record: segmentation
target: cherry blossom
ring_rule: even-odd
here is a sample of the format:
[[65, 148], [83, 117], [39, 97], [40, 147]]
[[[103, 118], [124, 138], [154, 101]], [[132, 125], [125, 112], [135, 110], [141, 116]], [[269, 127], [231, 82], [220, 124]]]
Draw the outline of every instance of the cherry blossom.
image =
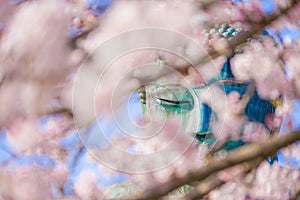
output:
[[[207, 192], [201, 195], [208, 199], [296, 199], [300, 192], [299, 156], [300, 146], [295, 139], [298, 135], [297, 104], [300, 95], [299, 68], [300, 26], [299, 1], [285, 0], [275, 0], [270, 3], [271, 8], [267, 8], [264, 1], [242, 1], [152, 0], [86, 0], [46, 0], [42, 1], [28, 0], [17, 2], [0, 0], [0, 126], [0, 156], [5, 155], [0, 164], [0, 199], [107, 199], [120, 197], [136, 199], [166, 197], [171, 190], [188, 184], [189, 191], [175, 197], [184, 198], [200, 183], [207, 183]], [[159, 88], [151, 94], [147, 88], [150, 84], [166, 84], [188, 87], [193, 99], [189, 101], [169, 101], [172, 106], [193, 102], [192, 111], [178, 114], [165, 113], [166, 109], [162, 107]], [[214, 114], [208, 123], [210, 133], [200, 133], [206, 136], [212, 134], [217, 143], [225, 144], [229, 140], [241, 140], [244, 146], [228, 152], [203, 141], [196, 141], [197, 121], [201, 117], [200, 102], [206, 104]], [[248, 103], [254, 92], [258, 92], [257, 97], [268, 101], [276, 107], [275, 113], [269, 113], [262, 122], [250, 121], [245, 111]], [[230, 81], [247, 85], [247, 91], [243, 94], [237, 91], [225, 92], [220, 81], [212, 82], [222, 71], [223, 64], [228, 60], [234, 77]], [[130, 32], [152, 29], [176, 33], [182, 37], [150, 34], [142, 34], [146, 46], [123, 53], [125, 45], [131, 47], [141, 38], [136, 35], [122, 36]], [[274, 144], [284, 148], [265, 149], [271, 153], [251, 157], [251, 149], [241, 153], [242, 148], [249, 146], [256, 150], [264, 148], [258, 144]], [[126, 106], [138, 91], [144, 92], [140, 97], [141, 103], [138, 111]], [[89, 95], [79, 96], [80, 104], [74, 104], [77, 92], [87, 90], [94, 87], [93, 106]], [[100, 49], [102, 45], [119, 37], [122, 39], [114, 42], [110, 49]], [[126, 179], [120, 190], [106, 186]], [[142, 116], [124, 115], [129, 109], [140, 112]], [[208, 169], [208, 173], [198, 180], [195, 175]], [[278, 133], [287, 137], [282, 145]], [[147, 48], [161, 43], [164, 48]], [[78, 77], [82, 77], [84, 85], [78, 84]], [[218, 180], [219, 186], [213, 186], [213, 180]], [[124, 176], [116, 181], [112, 180], [119, 175]], [[112, 57], [117, 51], [124, 54]], [[214, 164], [223, 160], [219, 167]], [[87, 106], [94, 107], [88, 111]], [[149, 196], [148, 191], [154, 191]]]

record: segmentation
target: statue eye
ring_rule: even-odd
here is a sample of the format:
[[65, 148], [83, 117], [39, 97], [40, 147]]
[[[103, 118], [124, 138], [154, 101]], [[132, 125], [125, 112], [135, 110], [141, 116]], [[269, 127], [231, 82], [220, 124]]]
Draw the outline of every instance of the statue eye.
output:
[[193, 97], [190, 93], [189, 90], [183, 87], [178, 86], [174, 85], [166, 85], [164, 86], [159, 86], [156, 90], [155, 98], [159, 100], [160, 104], [164, 109], [167, 113], [179, 113], [187, 111], [191, 111], [194, 107], [194, 102]]
[[176, 101], [160, 98], [158, 98], [158, 99], [167, 103], [178, 105], [179, 104], [190, 104], [193, 102], [189, 101], [183, 101], [185, 100], [181, 101]]

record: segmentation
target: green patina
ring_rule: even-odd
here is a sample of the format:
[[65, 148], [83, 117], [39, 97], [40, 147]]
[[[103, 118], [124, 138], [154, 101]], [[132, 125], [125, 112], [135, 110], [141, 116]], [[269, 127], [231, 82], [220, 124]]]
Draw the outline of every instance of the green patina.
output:
[[[227, 94], [233, 91], [237, 91], [242, 97], [247, 91], [250, 84], [246, 82], [241, 82], [235, 81], [234, 77], [231, 71], [230, 62], [229, 58], [224, 65], [219, 75], [213, 78], [206, 84], [196, 88], [190, 89], [191, 90], [175, 85], [163, 85], [157, 84], [150, 86], [146, 92], [149, 92], [155, 94], [152, 98], [156, 98], [159, 105], [158, 109], [168, 116], [177, 115], [181, 115], [183, 120], [182, 124], [182, 128], [185, 129], [194, 117], [193, 112], [195, 105], [194, 98], [197, 97], [198, 105], [200, 113], [199, 120], [195, 123], [197, 123], [198, 130], [194, 131], [199, 142], [203, 143], [212, 144], [216, 143], [216, 139], [212, 134], [210, 123], [217, 120], [216, 114], [211, 109], [208, 105], [201, 101], [199, 94], [203, 88], [208, 87], [213, 84], [218, 84], [223, 91]], [[276, 108], [268, 101], [260, 98], [255, 90], [254, 93], [249, 101], [244, 113], [248, 118], [248, 120], [265, 124], [265, 117], [269, 114], [273, 114]], [[243, 140], [228, 140], [221, 148], [225, 150], [232, 150], [244, 144]], [[147, 107], [145, 103], [143, 106], [145, 114], [147, 111]], [[222, 83], [226, 80], [226, 84]]]

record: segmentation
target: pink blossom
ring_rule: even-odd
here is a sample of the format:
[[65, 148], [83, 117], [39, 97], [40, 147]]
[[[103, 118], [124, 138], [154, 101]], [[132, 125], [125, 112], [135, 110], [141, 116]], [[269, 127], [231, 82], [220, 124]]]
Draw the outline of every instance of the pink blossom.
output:
[[0, 3], [0, 23], [2, 23], [6, 22], [7, 18], [8, 20], [9, 18], [12, 14], [14, 10], [14, 6], [12, 2], [4, 0], [1, 0]]
[[26, 200], [53, 199], [53, 196], [51, 190], [51, 184], [49, 176], [49, 171], [43, 169], [34, 165], [33, 166], [21, 167], [12, 171], [2, 170], [1, 173], [0, 186], [1, 184], [0, 195], [1, 199], [22, 199]]
[[7, 131], [8, 138], [11, 143], [15, 145], [15, 146], [19, 151], [23, 151], [29, 149], [37, 144], [42, 138], [37, 126], [37, 120], [35, 119], [26, 119], [18, 118], [20, 119], [16, 119], [8, 126]]
[[[246, 48], [245, 48], [243, 53], [235, 56], [231, 61], [233, 73], [237, 79], [244, 81], [254, 80], [259, 94], [262, 98], [271, 99], [275, 99], [282, 95], [286, 95], [290, 98], [294, 97], [293, 96], [290, 83], [288, 82], [287, 78], [283, 69], [283, 64], [278, 58], [279, 54], [278, 50], [275, 46], [271, 47], [269, 38], [266, 38], [262, 40], [267, 44], [268, 44], [267, 48], [264, 48], [263, 44], [257, 41], [252, 40]], [[276, 83], [273, 82], [274, 78], [276, 78]]]
[[96, 182], [97, 178], [96, 174], [91, 171], [90, 171], [87, 170], [80, 173], [79, 178], [75, 183], [74, 189], [76, 194], [80, 199], [87, 200], [93, 198], [95, 198], [100, 199], [98, 198], [104, 199], [105, 197], [103, 193], [102, 194], [101, 189], [96, 186]]
[[268, 138], [269, 134], [269, 132], [264, 125], [259, 123], [253, 122], [249, 122], [245, 124], [243, 130], [243, 141], [248, 142], [256, 142], [261, 141]]
[[245, 107], [244, 103], [239, 99], [240, 95], [236, 92], [231, 92], [227, 97], [224, 91], [222, 91], [220, 87], [216, 85], [213, 85], [206, 90], [200, 93], [200, 99], [210, 106], [213, 111], [217, 114], [217, 120], [211, 123], [215, 136], [222, 141], [223, 141], [229, 137], [233, 139], [238, 139], [244, 123], [246, 122], [247, 118], [243, 115]]

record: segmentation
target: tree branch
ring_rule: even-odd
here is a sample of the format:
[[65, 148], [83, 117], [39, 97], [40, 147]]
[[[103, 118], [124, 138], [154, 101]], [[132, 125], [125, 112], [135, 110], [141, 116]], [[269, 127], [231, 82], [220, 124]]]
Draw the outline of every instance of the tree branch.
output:
[[219, 0], [210, 0], [206, 1], [202, 2], [204, 1], [200, 1], [201, 5], [200, 3], [200, 9], [202, 10], [206, 10], [210, 8], [210, 7], [215, 5], [221, 1]]
[[[178, 68], [176, 70], [183, 74], [187, 74], [188, 68], [193, 67], [199, 67], [209, 62], [214, 59], [218, 58], [222, 55], [229, 56], [232, 54], [233, 50], [237, 48], [237, 47], [246, 43], [249, 38], [251, 38], [256, 35], [260, 32], [267, 26], [268, 26], [273, 23], [277, 20], [286, 15], [288, 15], [291, 10], [297, 6], [300, 2], [300, 0], [291, 0], [291, 2], [283, 9], [279, 10], [279, 12], [274, 12], [274, 14], [268, 15], [263, 18], [260, 22], [250, 22], [251, 29], [242, 33], [241, 33], [234, 37], [229, 41], [227, 41], [227, 44], [223, 49], [219, 50], [210, 49], [207, 51], [208, 53], [198, 58], [195, 66], [193, 66], [189, 63]], [[165, 76], [165, 74], [161, 74], [157, 79]], [[209, 3], [208, 6], [212, 6]]]
[[148, 189], [148, 190], [135, 196], [139, 199], [157, 199], [157, 198], [165, 195], [171, 191], [185, 184], [203, 179], [214, 173], [237, 164], [252, 160], [259, 157], [267, 158], [269, 156], [274, 154], [278, 150], [283, 147], [287, 146], [297, 141], [300, 141], [300, 130], [284, 135], [280, 136], [274, 135], [264, 141], [243, 146], [233, 151], [228, 153], [226, 157], [222, 159], [213, 159], [206, 165], [198, 169], [190, 172], [183, 177], [176, 177], [171, 180]]
[[300, 187], [299, 185], [296, 189], [296, 190], [290, 199], [291, 200], [298, 200], [300, 197]]
[[67, 114], [71, 116], [72, 117], [73, 117], [73, 113], [71, 109], [64, 107], [59, 107], [57, 108], [52, 108], [48, 109], [42, 113], [41, 114], [41, 115], [45, 115], [60, 114]]
[[[206, 195], [211, 191], [221, 186], [225, 183], [227, 183], [223, 180], [221, 180], [217, 174], [216, 172], [208, 177], [200, 183], [183, 198], [186, 200], [194, 200], [203, 198]], [[242, 173], [244, 174], [248, 173], [258, 166], [260, 165], [260, 163], [265, 159], [261, 157], [260, 157], [253, 160], [248, 161], [241, 164], [243, 169], [242, 168]]]
[[[296, 6], [300, 3], [300, 0], [292, 0], [290, 4], [284, 9], [283, 9], [278, 13], [276, 13], [266, 16], [261, 22], [257, 23], [253, 22], [253, 24], [251, 24], [251, 29], [245, 32], [240, 34], [233, 38], [229, 41], [227, 47], [223, 49], [218, 51], [214, 50], [209, 50], [207, 55], [200, 57], [197, 66], [204, 64], [208, 62], [212, 59], [214, 59], [222, 55], [224, 55], [229, 56], [235, 48], [245, 43], [250, 38], [261, 31], [267, 26], [268, 26], [280, 18], [286, 15]], [[187, 70], [190, 66], [191, 65], [186, 65], [180, 70]]]

